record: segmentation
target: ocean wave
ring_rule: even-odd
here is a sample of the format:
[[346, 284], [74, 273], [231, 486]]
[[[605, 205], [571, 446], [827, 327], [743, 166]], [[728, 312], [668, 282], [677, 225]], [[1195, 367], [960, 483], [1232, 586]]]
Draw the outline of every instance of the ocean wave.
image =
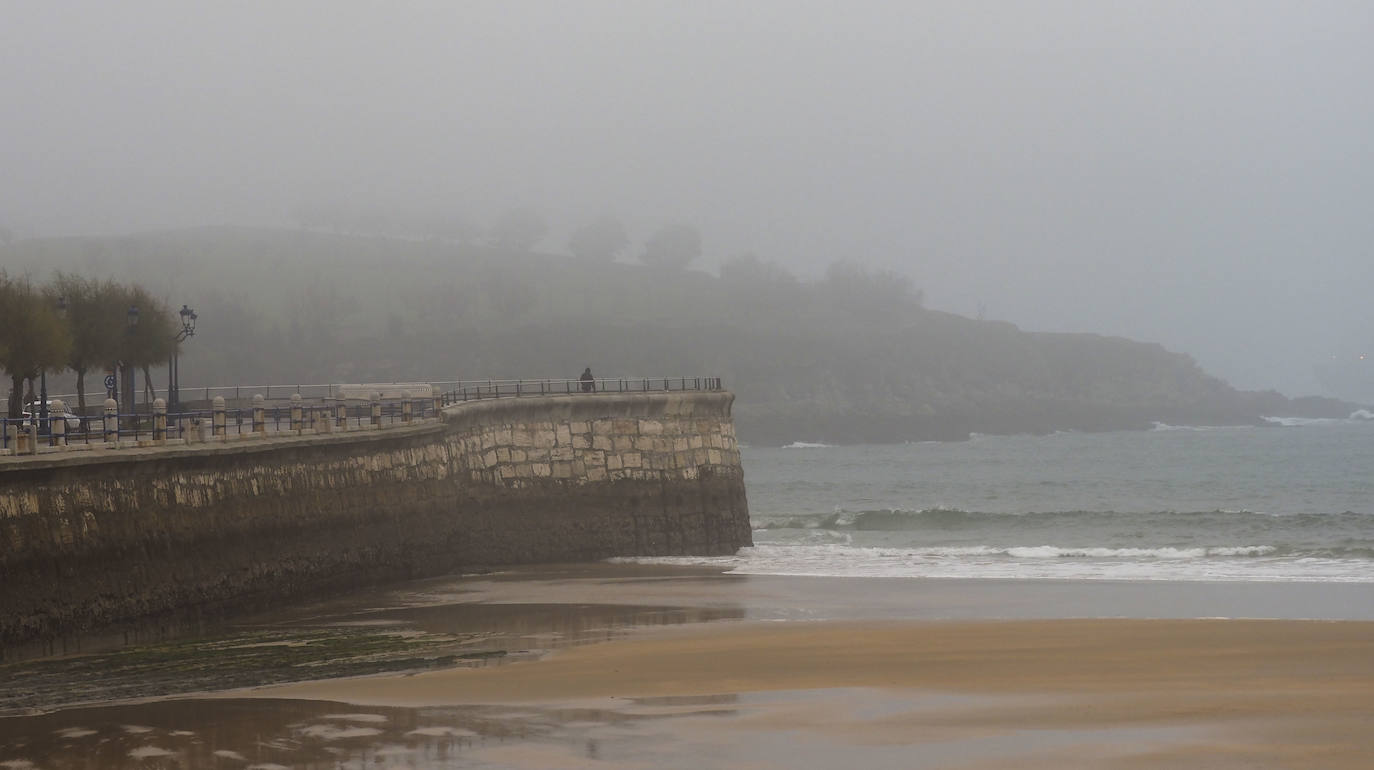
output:
[[1003, 554], [1017, 558], [1036, 559], [1080, 558], [1107, 559], [1197, 559], [1215, 557], [1263, 556], [1277, 552], [1274, 546], [1228, 546], [1181, 548], [1172, 547], [1150, 548], [1062, 547], [1044, 545], [1031, 547], [1014, 547], [1002, 549]]
[[[822, 529], [876, 531], [902, 531], [928, 529], [949, 529], [992, 524], [1002, 527], [1039, 526], [1055, 523], [1079, 524], [1120, 522], [1135, 525], [1151, 520], [1165, 519], [1180, 523], [1217, 523], [1217, 519], [1245, 519], [1269, 514], [1245, 510], [1185, 512], [1164, 511], [1146, 512], [1090, 511], [1085, 510], [1011, 513], [1001, 513], [969, 511], [954, 507], [933, 507], [919, 510], [885, 509], [858, 511], [839, 510], [828, 513], [756, 515], [754, 519], [756, 529]], [[1347, 512], [1339, 514], [1309, 514], [1313, 516], [1363, 516]]]
[[1374, 421], [1374, 413], [1366, 409], [1358, 409], [1344, 418], [1318, 418], [1265, 416], [1261, 418], [1268, 423], [1285, 427], [1317, 426], [1324, 425], [1333, 425]]
[[642, 557], [613, 560], [621, 562], [710, 566], [735, 574], [836, 577], [1116, 580], [1144, 581], [1305, 582], [1374, 583], [1368, 560], [1317, 553], [1284, 555], [1269, 546], [1246, 545], [1212, 546], [1198, 549], [1160, 548], [1062, 548], [1054, 546], [977, 546], [930, 548], [891, 548], [855, 547], [837, 544], [760, 544], [723, 557]]
[[780, 447], [784, 449], [811, 449], [832, 448], [833, 445], [824, 443], [795, 441], [790, 444]]
[[1216, 426], [1201, 426], [1173, 425], [1157, 421], [1153, 423], [1152, 431], [1186, 431], [1203, 432], [1216, 430]]

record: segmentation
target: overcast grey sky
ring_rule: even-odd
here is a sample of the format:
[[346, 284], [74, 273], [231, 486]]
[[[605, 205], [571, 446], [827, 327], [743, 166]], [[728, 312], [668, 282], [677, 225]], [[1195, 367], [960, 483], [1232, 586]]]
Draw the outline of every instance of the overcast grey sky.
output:
[[22, 234], [115, 233], [194, 224], [287, 224], [294, 205], [322, 199], [391, 208], [451, 208], [483, 221], [515, 203], [539, 206], [557, 226], [545, 248], [561, 251], [568, 227], [605, 210], [621, 215], [637, 239], [665, 220], [693, 221], [702, 229], [708, 265], [747, 250], [811, 276], [841, 257], [901, 270], [926, 290], [931, 307], [1012, 321], [1033, 330], [1093, 331], [1161, 342], [1242, 387], [1313, 393], [1312, 362], [1374, 346], [1374, 44], [1374, 2], [839, 1], [620, 2], [36, 2], [0, 0], [0, 222]]

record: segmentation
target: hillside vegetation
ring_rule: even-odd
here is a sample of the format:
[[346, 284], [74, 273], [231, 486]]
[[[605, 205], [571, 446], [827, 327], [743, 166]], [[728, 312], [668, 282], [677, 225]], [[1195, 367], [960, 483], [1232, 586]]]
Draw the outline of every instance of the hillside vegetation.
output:
[[306, 230], [203, 228], [123, 237], [28, 240], [0, 247], [0, 267], [44, 281], [54, 270], [142, 284], [173, 308], [188, 302], [201, 316], [196, 337], [182, 349], [182, 387], [206, 384], [260, 384], [575, 376], [587, 365], [599, 376], [721, 376], [737, 394], [736, 417], [744, 440], [763, 443], [809, 440], [853, 442], [964, 438], [971, 432], [1000, 433], [1149, 427], [1152, 422], [1225, 424], [1257, 422], [1261, 415], [1345, 416], [1351, 406], [1321, 399], [1289, 400], [1276, 393], [1243, 393], [1202, 371], [1191, 358], [1153, 344], [1087, 334], [1047, 334], [925, 309], [918, 294], [900, 277], [839, 264], [818, 282], [802, 282], [775, 266], [749, 257], [730, 260], [719, 277], [665, 265], [645, 266], [448, 242], [333, 235]]

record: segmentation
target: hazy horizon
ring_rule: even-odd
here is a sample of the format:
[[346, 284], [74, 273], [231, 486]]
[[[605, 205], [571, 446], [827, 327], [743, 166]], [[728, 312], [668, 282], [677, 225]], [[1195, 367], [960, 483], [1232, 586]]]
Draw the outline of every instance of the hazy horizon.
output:
[[809, 277], [842, 258], [908, 274], [932, 308], [1005, 320], [1030, 330], [1095, 332], [1152, 341], [1194, 356], [1205, 369], [1243, 388], [1319, 393], [1310, 365], [1330, 356], [1371, 352], [1374, 221], [1365, 211], [1374, 189], [1374, 96], [1366, 84], [1374, 56], [1364, 39], [1374, 24], [1374, 8], [1364, 3], [802, 3], [762, 2], [401, 3], [325, 2], [189, 5], [175, 2], [8, 4], [0, 37], [0, 94], [7, 140], [0, 144], [0, 224], [21, 237], [121, 233], [209, 224], [289, 226], [300, 205], [328, 203], [382, 211], [451, 212], [483, 224], [517, 204], [540, 208], [554, 226], [539, 250], [564, 252], [570, 229], [606, 211], [623, 218], [635, 247], [664, 222], [691, 222], [703, 232], [703, 269], [747, 251]]

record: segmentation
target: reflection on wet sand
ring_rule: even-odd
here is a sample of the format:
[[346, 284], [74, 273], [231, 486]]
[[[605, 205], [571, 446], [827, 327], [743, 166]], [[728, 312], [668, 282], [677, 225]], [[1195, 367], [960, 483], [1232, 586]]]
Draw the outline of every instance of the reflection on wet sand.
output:
[[[559, 647], [615, 639], [637, 628], [739, 619], [744, 611], [737, 607], [705, 608], [582, 603], [572, 604], [513, 603], [418, 603], [374, 609], [336, 602], [326, 613], [313, 606], [215, 636], [125, 647], [107, 652], [0, 665], [0, 716], [47, 711], [66, 706], [247, 687], [273, 683], [441, 668], [481, 666], [534, 658]], [[449, 597], [471, 600], [469, 595]]]
[[166, 701], [118, 707], [77, 709], [20, 720], [0, 720], [0, 766], [10, 770], [125, 770], [153, 768], [253, 767], [257, 770], [284, 767], [318, 770], [339, 768], [470, 767], [476, 754], [517, 745], [594, 759], [607, 749], [617, 753], [647, 750], [635, 736], [640, 723], [674, 717], [735, 715], [736, 696], [720, 696], [619, 701], [618, 708], [581, 707], [543, 708], [501, 706], [409, 708], [366, 708], [319, 701], [277, 700], [212, 700]]

